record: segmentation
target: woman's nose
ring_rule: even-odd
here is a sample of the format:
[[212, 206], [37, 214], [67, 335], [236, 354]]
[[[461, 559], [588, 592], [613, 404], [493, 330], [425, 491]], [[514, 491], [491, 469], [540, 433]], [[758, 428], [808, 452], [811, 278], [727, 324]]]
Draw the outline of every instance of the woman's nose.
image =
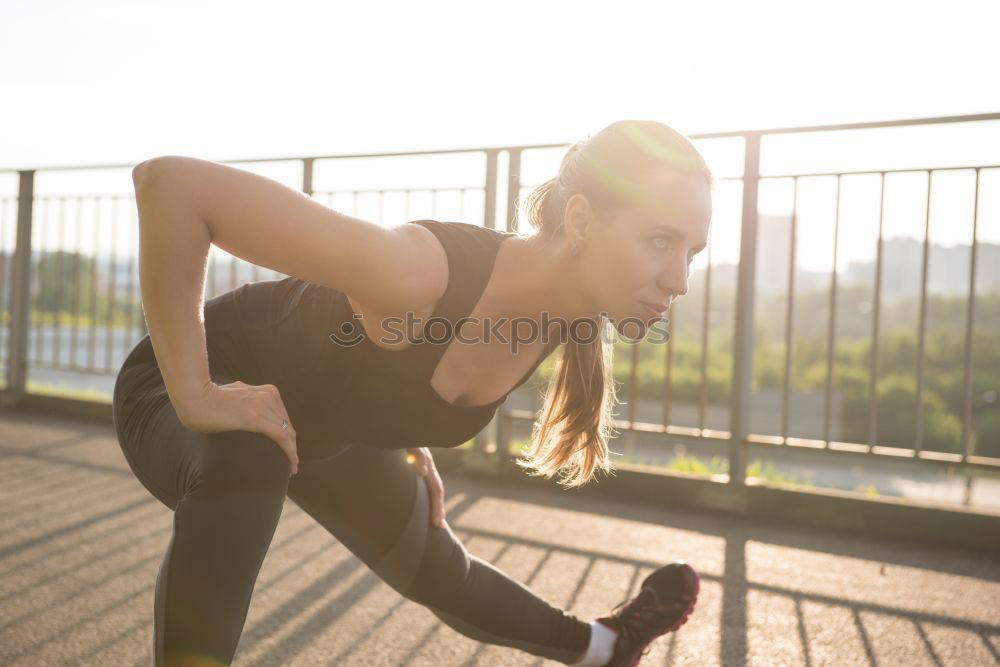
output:
[[659, 288], [670, 294], [674, 295], [674, 298], [684, 296], [688, 291], [688, 281], [690, 266], [687, 262], [670, 262], [665, 268], [661, 276]]

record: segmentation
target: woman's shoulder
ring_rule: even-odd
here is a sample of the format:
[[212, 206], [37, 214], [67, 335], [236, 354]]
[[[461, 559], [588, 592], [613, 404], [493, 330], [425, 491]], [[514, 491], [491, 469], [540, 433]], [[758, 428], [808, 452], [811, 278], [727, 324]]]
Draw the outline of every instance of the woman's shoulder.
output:
[[418, 224], [436, 233], [462, 236], [473, 238], [501, 238], [510, 234], [509, 233], [472, 223], [461, 221], [454, 221], [431, 219], [410, 220], [407, 224]]
[[462, 262], [470, 259], [478, 260], [495, 252], [503, 240], [512, 234], [494, 229], [471, 223], [459, 221], [444, 221], [432, 219], [412, 220], [409, 224], [419, 225], [433, 233], [444, 249], [450, 266], [455, 266]]

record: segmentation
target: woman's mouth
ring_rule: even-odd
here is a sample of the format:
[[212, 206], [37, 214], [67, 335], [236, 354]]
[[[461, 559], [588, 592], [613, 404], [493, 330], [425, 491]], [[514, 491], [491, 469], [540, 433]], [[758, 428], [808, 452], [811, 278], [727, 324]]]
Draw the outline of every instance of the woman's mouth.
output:
[[666, 309], [660, 311], [660, 307], [655, 307], [649, 303], [643, 302], [639, 302], [644, 308], [649, 316], [655, 318], [661, 318]]

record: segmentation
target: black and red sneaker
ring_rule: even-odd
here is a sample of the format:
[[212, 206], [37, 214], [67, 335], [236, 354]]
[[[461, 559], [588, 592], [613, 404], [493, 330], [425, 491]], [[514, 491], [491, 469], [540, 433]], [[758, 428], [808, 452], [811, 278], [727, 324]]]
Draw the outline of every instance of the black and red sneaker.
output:
[[677, 629], [686, 622], [695, 605], [700, 586], [698, 573], [683, 559], [655, 570], [643, 580], [640, 591], [636, 596], [617, 605], [608, 616], [595, 619], [618, 633], [612, 658], [606, 667], [635, 667], [647, 652], [646, 647], [657, 637]]

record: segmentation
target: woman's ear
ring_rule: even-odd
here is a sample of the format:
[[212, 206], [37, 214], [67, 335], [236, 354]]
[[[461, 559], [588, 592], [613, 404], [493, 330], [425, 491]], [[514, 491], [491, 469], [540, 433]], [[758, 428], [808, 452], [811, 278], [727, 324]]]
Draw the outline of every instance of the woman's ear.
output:
[[591, 207], [584, 196], [577, 192], [568, 200], [564, 211], [563, 226], [566, 242], [569, 247], [581, 247], [587, 234], [588, 228], [592, 221], [593, 215]]

